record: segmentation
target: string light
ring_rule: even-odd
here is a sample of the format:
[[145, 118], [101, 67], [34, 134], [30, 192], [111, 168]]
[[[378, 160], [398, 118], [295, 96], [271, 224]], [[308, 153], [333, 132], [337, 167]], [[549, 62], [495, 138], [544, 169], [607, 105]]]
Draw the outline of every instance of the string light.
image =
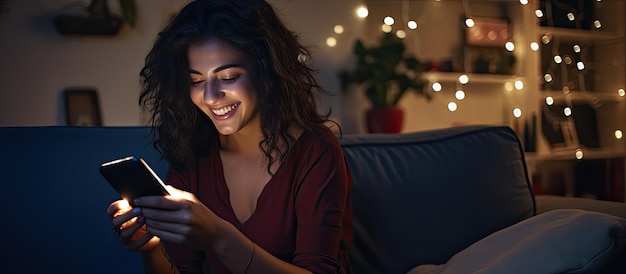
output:
[[577, 149], [575, 153], [575, 155], [576, 159], [581, 160], [584, 156], [584, 154], [582, 150], [581, 149]]
[[618, 139], [622, 139], [623, 135], [623, 132], [621, 130], [617, 129], [614, 134], [616, 138], [616, 139], [620, 140]]
[[465, 97], [465, 92], [462, 90], [457, 90], [455, 94], [455, 97], [459, 100], [463, 100]]
[[438, 82], [434, 82], [432, 85], [432, 87], [433, 91], [438, 92], [442, 90], [442, 85]]
[[469, 77], [467, 75], [463, 74], [461, 75], [460, 75], [458, 79], [461, 84], [467, 84], [469, 81]]
[[457, 105], [455, 102], [450, 102], [449, 101], [448, 106], [449, 111], [453, 112], [457, 110], [458, 106]]
[[367, 7], [363, 6], [361, 6], [357, 8], [356, 13], [359, 18], [365, 18], [369, 15], [369, 11], [368, 11]]

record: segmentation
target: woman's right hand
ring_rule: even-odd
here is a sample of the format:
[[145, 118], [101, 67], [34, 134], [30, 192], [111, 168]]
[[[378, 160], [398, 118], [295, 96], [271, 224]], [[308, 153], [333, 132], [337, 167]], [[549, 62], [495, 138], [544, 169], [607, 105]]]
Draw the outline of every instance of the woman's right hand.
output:
[[121, 242], [128, 251], [149, 251], [159, 246], [160, 242], [159, 238], [152, 235], [146, 230], [145, 219], [141, 214], [141, 208], [133, 208], [124, 200], [117, 200], [110, 204], [107, 210], [107, 214], [112, 217], [112, 221], [113, 229], [119, 237]]

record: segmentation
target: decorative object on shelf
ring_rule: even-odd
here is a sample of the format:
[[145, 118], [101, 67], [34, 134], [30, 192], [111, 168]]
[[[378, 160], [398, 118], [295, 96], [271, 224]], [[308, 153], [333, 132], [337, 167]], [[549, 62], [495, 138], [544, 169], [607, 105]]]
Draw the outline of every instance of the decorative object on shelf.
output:
[[91, 88], [71, 88], [64, 91], [66, 118], [67, 125], [78, 126], [101, 126], [102, 122], [98, 97], [96, 90]]
[[502, 18], [487, 18], [476, 17], [466, 19], [465, 24], [466, 26], [465, 37], [464, 62], [466, 63], [464, 66], [466, 72], [485, 74], [485, 73], [496, 74], [511, 74], [516, 61], [515, 55], [505, 48], [505, 44], [510, 41], [509, 30], [509, 24], [507, 20]]
[[[397, 133], [401, 131], [403, 119], [402, 110], [397, 107], [398, 102], [409, 90], [430, 100], [431, 96], [424, 88], [426, 81], [420, 77], [422, 72], [426, 70], [426, 64], [421, 62], [414, 56], [405, 52], [405, 46], [401, 39], [390, 33], [384, 33], [376, 46], [366, 47], [360, 39], [356, 41], [352, 52], [356, 58], [356, 67], [352, 70], [344, 70], [339, 72], [342, 91], [346, 92], [352, 84], [362, 85], [365, 90], [365, 94], [372, 106], [366, 113], [368, 132], [373, 133]], [[381, 122], [385, 125], [376, 125]], [[368, 119], [375, 119], [380, 122]]]
[[91, 0], [88, 6], [84, 6], [80, 1], [74, 3], [53, 19], [53, 23], [56, 29], [60, 34], [67, 35], [114, 35], [118, 33], [124, 22], [127, 22], [131, 27], [134, 26], [136, 17], [136, 6], [134, 0], [118, 0], [122, 13], [121, 17], [111, 14], [107, 0]]
[[543, 17], [539, 25], [544, 26], [563, 28], [580, 29], [589, 30], [593, 28], [594, 22], [594, 2], [599, 0], [540, 0], [539, 4], [540, 10], [550, 12]]

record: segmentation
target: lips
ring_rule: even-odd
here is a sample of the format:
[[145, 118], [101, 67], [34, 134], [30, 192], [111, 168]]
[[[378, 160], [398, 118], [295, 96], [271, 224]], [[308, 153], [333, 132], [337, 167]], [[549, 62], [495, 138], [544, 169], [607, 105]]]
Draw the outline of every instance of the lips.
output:
[[239, 105], [239, 103], [238, 103], [227, 106], [226, 106], [219, 108], [212, 108], [210, 109], [214, 116], [217, 118], [225, 119], [229, 117], [230, 116], [229, 114], [236, 110]]

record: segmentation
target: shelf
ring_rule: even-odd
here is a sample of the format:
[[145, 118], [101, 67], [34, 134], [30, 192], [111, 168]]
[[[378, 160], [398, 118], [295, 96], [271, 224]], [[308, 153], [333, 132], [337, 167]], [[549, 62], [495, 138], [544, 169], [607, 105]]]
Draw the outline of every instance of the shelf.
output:
[[618, 103], [620, 102], [624, 102], [626, 99], [624, 96], [619, 96], [617, 93], [613, 94], [606, 93], [586, 92], [582, 92], [578, 91], [565, 94], [559, 91], [545, 91], [545, 90], [541, 92], [542, 98], [551, 97], [558, 101], [563, 100], [567, 100], [575, 102], [612, 102]]
[[512, 75], [496, 74], [478, 74], [459, 72], [426, 72], [422, 74], [421, 78], [427, 80], [432, 83], [433, 82], [458, 82], [459, 76], [463, 75], [467, 75], [469, 79], [469, 84], [503, 84], [505, 83], [524, 79], [524, 77]]
[[586, 42], [599, 43], [597, 42], [606, 43], [622, 43], [624, 38], [623, 34], [613, 32], [609, 32], [600, 30], [588, 30], [572, 29], [552, 27], [538, 27], [538, 34], [541, 35], [550, 34], [553, 38], [558, 37], [567, 41]]
[[607, 149], [589, 148], [582, 148], [583, 155], [583, 159], [576, 159], [576, 149], [568, 148], [555, 148], [547, 154], [539, 154], [531, 152], [527, 152], [525, 155], [526, 160], [530, 162], [543, 161], [570, 160], [584, 160], [603, 159], [620, 158], [624, 158], [624, 151], [612, 150]]

